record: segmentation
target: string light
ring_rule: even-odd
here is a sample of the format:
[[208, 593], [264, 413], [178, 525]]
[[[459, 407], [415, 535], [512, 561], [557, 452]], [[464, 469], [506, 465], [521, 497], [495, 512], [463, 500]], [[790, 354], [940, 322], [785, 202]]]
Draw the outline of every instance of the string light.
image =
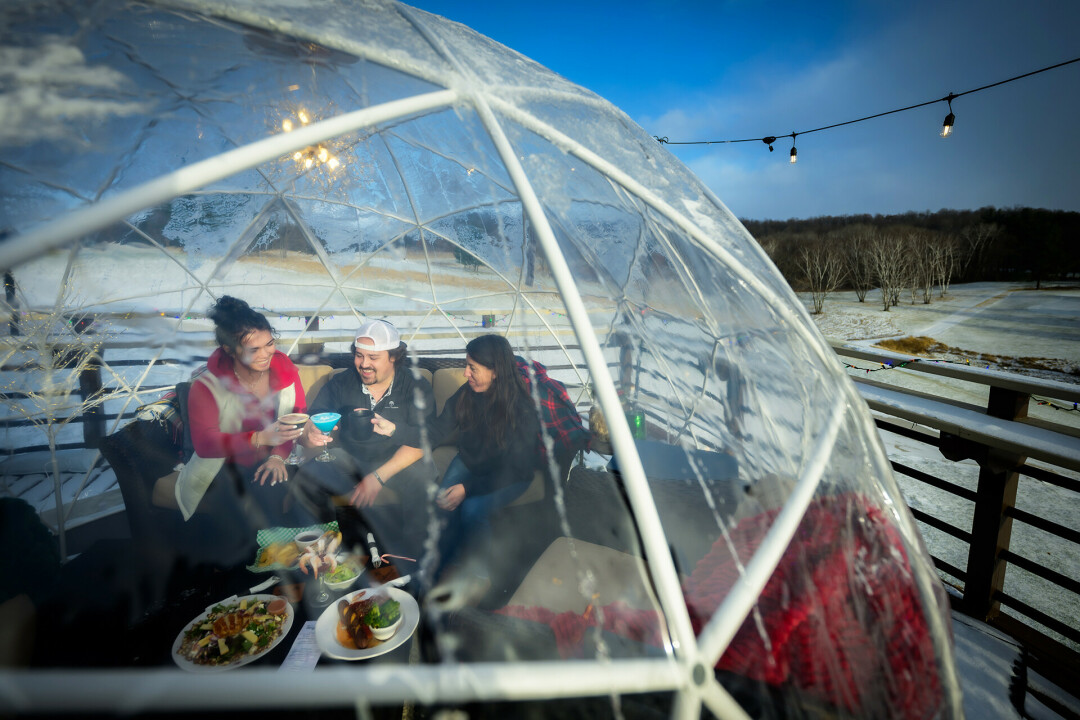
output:
[[[680, 141], [672, 141], [666, 136], [654, 136], [658, 143], [671, 145], [726, 144], [748, 142], [763, 142], [773, 151], [773, 145], [778, 138], [790, 137], [794, 140], [798, 134], [805, 134], [827, 130], [853, 124], [942, 102], [947, 102], [949, 106], [949, 113], [946, 117], [941, 133], [942, 138], [951, 135], [955, 118], [951, 106], [951, 101], [959, 97], [975, 93], [1051, 70], [1075, 63], [1080, 61], [1079, 57], [993, 83], [959, 93], [950, 93], [946, 96], [916, 104], [863, 117], [803, 131], [790, 133], [786, 135], [724, 140]], [[796, 162], [797, 153], [794, 144], [790, 156], [792, 163]]]
[[790, 153], [790, 164], [796, 164], [797, 160], [797, 149], [795, 146], [795, 140], [797, 133], [793, 132], [792, 135], [793, 144]]
[[947, 99], [949, 107], [949, 112], [945, 118], [943, 124], [942, 129], [940, 134], [942, 138], [946, 138], [950, 136], [952, 132], [955, 119], [955, 115], [952, 111], [951, 102], [954, 96], [951, 92]]

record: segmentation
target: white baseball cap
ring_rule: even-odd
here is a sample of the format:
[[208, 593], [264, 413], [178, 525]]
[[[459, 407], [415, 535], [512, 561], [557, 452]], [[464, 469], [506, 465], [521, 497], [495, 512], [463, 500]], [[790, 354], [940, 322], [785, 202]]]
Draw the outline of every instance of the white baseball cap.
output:
[[[400, 346], [400, 334], [391, 324], [382, 320], [372, 319], [364, 322], [356, 331], [355, 344], [357, 349], [373, 352], [394, 350]], [[370, 339], [371, 343], [360, 342], [362, 338]]]

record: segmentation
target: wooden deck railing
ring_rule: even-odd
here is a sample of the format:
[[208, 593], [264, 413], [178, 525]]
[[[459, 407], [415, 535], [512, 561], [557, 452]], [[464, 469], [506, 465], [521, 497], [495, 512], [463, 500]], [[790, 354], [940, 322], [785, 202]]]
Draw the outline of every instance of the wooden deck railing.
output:
[[[959, 581], [960, 597], [954, 604], [959, 611], [995, 625], [1022, 641], [1041, 658], [1040, 669], [1073, 686], [1080, 666], [1080, 627], [1044, 609], [1039, 609], [1005, 591], [1005, 576], [1010, 564], [1080, 598], [1080, 581], [1010, 549], [1014, 523], [1022, 523], [1055, 537], [1063, 543], [1080, 544], [1080, 531], [1015, 507], [1021, 474], [1069, 491], [1080, 511], [1080, 480], [1055, 470], [1080, 471], [1080, 432], [1074, 427], [1028, 418], [1028, 409], [1033, 395], [1071, 405], [1080, 401], [1080, 385], [1035, 379], [961, 365], [834, 345], [839, 356], [883, 367], [904, 365], [904, 370], [946, 377], [987, 388], [985, 407], [891, 386], [869, 379], [869, 373], [852, 376], [881, 428], [937, 448], [948, 461], [974, 460], [980, 468], [975, 491], [893, 461], [894, 471], [973, 503], [971, 527], [958, 527], [947, 520], [913, 508], [914, 518], [968, 545], [966, 567], [960, 568], [933, 556], [938, 569]], [[1075, 645], [1059, 642], [1039, 628], [1040, 624]], [[1001, 605], [1011, 609], [1021, 620], [1001, 612]]]

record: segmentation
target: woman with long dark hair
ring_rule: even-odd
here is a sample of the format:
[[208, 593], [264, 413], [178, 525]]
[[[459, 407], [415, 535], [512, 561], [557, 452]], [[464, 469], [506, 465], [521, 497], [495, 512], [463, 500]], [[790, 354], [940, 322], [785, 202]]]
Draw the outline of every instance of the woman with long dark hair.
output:
[[474, 543], [485, 549], [490, 540], [490, 518], [495, 511], [511, 503], [528, 488], [540, 459], [538, 413], [517, 368], [511, 347], [505, 337], [485, 334], [470, 341], [466, 347], [465, 384], [448, 399], [432, 430], [431, 444], [435, 447], [456, 430], [458, 453], [444, 474], [436, 500], [437, 507], [447, 513], [447, 526], [443, 532], [441, 546], [444, 565], [453, 560], [464, 545]]
[[[241, 300], [223, 295], [208, 313], [214, 324], [218, 347], [209, 357], [206, 370], [193, 380], [188, 398], [188, 420], [194, 453], [186, 463], [176, 483], [176, 498], [186, 521], [196, 513], [209, 514], [223, 536], [232, 537], [242, 545], [256, 542], [253, 530], [289, 521], [285, 506], [287, 494], [285, 483], [289, 478], [285, 461], [303, 430], [277, 421], [278, 417], [291, 412], [305, 412], [306, 402], [298, 372], [289, 358], [275, 348], [275, 333], [266, 318]], [[239, 528], [239, 533], [230, 535], [229, 527]]]

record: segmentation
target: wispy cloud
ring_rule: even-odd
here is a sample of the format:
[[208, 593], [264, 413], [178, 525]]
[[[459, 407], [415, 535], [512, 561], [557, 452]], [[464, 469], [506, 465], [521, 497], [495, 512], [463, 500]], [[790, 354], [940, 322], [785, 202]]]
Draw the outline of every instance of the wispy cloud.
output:
[[125, 97], [125, 92], [133, 90], [133, 84], [121, 74], [109, 68], [88, 65], [81, 51], [59, 38], [47, 38], [34, 47], [0, 46], [0, 142], [7, 144], [27, 144], [38, 141], [70, 141], [81, 134], [76, 131], [80, 124], [143, 112], [147, 109], [147, 103]]

